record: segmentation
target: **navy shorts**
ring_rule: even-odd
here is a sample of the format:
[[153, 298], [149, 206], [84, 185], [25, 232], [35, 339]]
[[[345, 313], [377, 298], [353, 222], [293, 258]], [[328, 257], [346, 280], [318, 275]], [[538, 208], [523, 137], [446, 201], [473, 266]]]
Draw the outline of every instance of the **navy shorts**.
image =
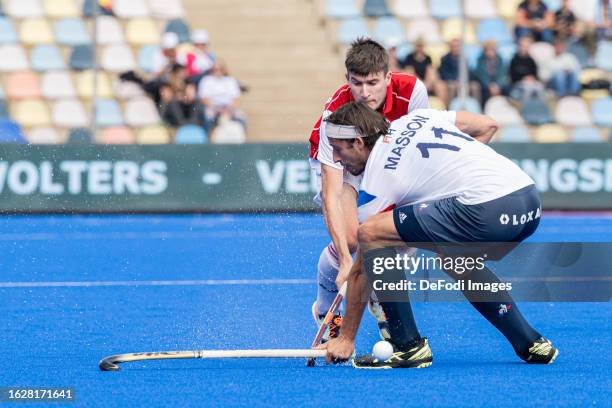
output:
[[454, 197], [413, 205], [408, 205], [396, 208], [393, 213], [394, 221], [397, 232], [404, 241], [408, 243], [430, 242], [437, 243], [489, 242], [520, 242], [533, 234], [538, 227], [541, 215], [541, 206], [538, 191], [534, 185], [530, 185], [500, 198], [479, 204], [471, 205], [462, 204]]

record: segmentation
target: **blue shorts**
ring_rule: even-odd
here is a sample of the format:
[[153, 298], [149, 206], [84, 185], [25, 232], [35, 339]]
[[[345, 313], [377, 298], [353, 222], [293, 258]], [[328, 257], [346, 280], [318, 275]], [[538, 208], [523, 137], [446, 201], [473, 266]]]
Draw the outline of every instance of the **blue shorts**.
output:
[[408, 205], [396, 208], [393, 213], [394, 221], [397, 232], [404, 241], [408, 243], [428, 242], [439, 243], [488, 242], [520, 242], [534, 233], [539, 224], [541, 213], [541, 206], [538, 191], [534, 185], [530, 185], [507, 195], [488, 202], [472, 205], [466, 205], [461, 203], [454, 197], [413, 205]]

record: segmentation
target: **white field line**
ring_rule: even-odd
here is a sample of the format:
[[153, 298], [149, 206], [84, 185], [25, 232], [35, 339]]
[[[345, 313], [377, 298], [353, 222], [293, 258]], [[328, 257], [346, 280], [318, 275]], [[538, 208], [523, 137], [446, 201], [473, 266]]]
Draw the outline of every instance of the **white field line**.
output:
[[274, 285], [308, 285], [315, 284], [317, 280], [311, 279], [237, 279], [235, 280], [162, 280], [158, 281], [154, 280], [136, 281], [85, 281], [81, 282], [77, 281], [51, 282], [0, 282], [0, 288], [22, 288], [75, 287], [123, 287], [146, 286], [212, 286], [235, 285], [269, 286]]

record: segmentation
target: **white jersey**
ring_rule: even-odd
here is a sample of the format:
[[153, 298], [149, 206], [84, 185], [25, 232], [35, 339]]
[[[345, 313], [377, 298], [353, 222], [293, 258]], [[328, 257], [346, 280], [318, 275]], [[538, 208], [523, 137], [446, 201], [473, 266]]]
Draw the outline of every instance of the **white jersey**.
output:
[[397, 206], [418, 204], [455, 196], [459, 202], [466, 205], [480, 204], [503, 196], [535, 183], [532, 179], [515, 164], [486, 145], [461, 132], [455, 125], [456, 113], [451, 111], [440, 111], [429, 109], [419, 109], [391, 123], [388, 135], [379, 139], [372, 151], [367, 162], [359, 192], [359, 217], [361, 223], [370, 216]]

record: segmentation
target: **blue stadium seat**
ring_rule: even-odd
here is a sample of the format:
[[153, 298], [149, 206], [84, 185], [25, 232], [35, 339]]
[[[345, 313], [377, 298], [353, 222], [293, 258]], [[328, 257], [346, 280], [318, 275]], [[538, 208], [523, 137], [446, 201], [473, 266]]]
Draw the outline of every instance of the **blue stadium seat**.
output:
[[598, 126], [604, 127], [608, 127], [612, 128], [612, 97], [606, 97], [608, 98], [598, 99], [592, 102], [592, 111], [593, 119], [594, 123]]
[[461, 4], [461, 0], [430, 0], [430, 13], [432, 17], [438, 19], [442, 20], [454, 17], [461, 17], [463, 13]]
[[68, 143], [73, 144], [91, 144], [93, 139], [91, 134], [89, 130], [84, 128], [74, 128], [70, 130], [68, 138]]
[[0, 143], [10, 143], [27, 144], [27, 141], [22, 131], [21, 126], [17, 123], [11, 120], [7, 119], [0, 119]]
[[401, 61], [406, 59], [408, 55], [412, 53], [413, 52], [413, 48], [412, 44], [406, 42], [401, 44], [397, 47], [397, 59]]
[[457, 97], [451, 101], [449, 106], [449, 110], [456, 111], [466, 111], [479, 114], [482, 113], [482, 110], [479, 102], [475, 99], [470, 97], [466, 97], [464, 101]]
[[68, 19], [62, 19], [55, 23], [54, 32], [55, 37], [58, 44], [66, 46], [73, 46], [85, 44], [90, 44], [90, 39], [82, 19], [70, 18]]
[[93, 68], [93, 48], [89, 45], [80, 45], [73, 48], [70, 57], [69, 64], [71, 69], [79, 71], [91, 69]]
[[585, 46], [575, 40], [574, 42], [569, 43], [567, 47], [567, 51], [575, 56], [579, 61], [582, 67], [585, 67], [589, 65], [589, 58], [590, 60], [589, 52]]
[[399, 44], [406, 43], [406, 32], [399, 20], [394, 17], [383, 17], [378, 19], [377, 19], [374, 27], [373, 38], [382, 44], [387, 44], [391, 38]]
[[512, 59], [516, 53], [517, 49], [517, 47], [515, 43], [504, 43], [506, 44], [502, 44], [498, 45], [497, 50], [498, 55], [500, 56], [508, 68]]
[[138, 59], [138, 64], [140, 68], [144, 71], [148, 73], [154, 72], [154, 64], [155, 56], [159, 53], [160, 47], [157, 45], [148, 45], [141, 48], [139, 52]]
[[18, 40], [17, 34], [15, 30], [14, 26], [10, 18], [4, 17], [0, 17], [0, 43], [16, 43]]
[[485, 19], [480, 22], [477, 29], [477, 35], [478, 39], [481, 43], [487, 40], [491, 39], [496, 41], [498, 45], [505, 44], [514, 42], [505, 23], [502, 19], [496, 18], [494, 19]]
[[177, 34], [181, 43], [186, 43], [191, 41], [190, 28], [184, 20], [180, 19], [174, 19], [169, 21], [165, 28], [164, 32], [173, 32]]
[[574, 142], [598, 143], [603, 141], [602, 136], [597, 128], [589, 126], [585, 126], [583, 127], [576, 127], [572, 133], [571, 132], [570, 140]]
[[512, 142], [527, 143], [531, 141], [528, 130], [525, 126], [519, 125], [509, 125], [503, 127], [500, 133], [496, 137], [496, 141], [503, 142]]
[[356, 0], [326, 0], [325, 7], [325, 14], [327, 18], [341, 19], [357, 17], [360, 15], [359, 11], [357, 7]]
[[184, 125], [178, 129], [175, 140], [175, 143], [180, 144], [200, 144], [207, 143], [208, 137], [205, 131], [202, 127], [195, 125]]
[[51, 45], [39, 45], [32, 50], [31, 55], [31, 65], [34, 70], [39, 71], [62, 70], [66, 68], [59, 49], [55, 46]]
[[482, 54], [482, 47], [478, 44], [463, 44], [463, 51], [470, 70], [476, 69], [479, 56]]
[[369, 36], [369, 30], [366, 22], [363, 18], [359, 17], [358, 18], [348, 19], [342, 21], [338, 29], [337, 36], [338, 42], [345, 45], [349, 44], [359, 37]]
[[392, 14], [387, 4], [387, 0], [365, 0], [363, 11], [363, 14], [368, 17], [380, 17], [389, 16]]
[[548, 106], [544, 100], [537, 98], [532, 98], [525, 102], [521, 109], [521, 114], [527, 123], [531, 125], [542, 125], [548, 123], [552, 123], [553, 121], [550, 110]]
[[121, 110], [117, 102], [113, 99], [102, 99], [97, 101], [96, 108], [96, 120], [98, 125], [102, 127], [122, 126], [124, 123]]
[[8, 119], [9, 117], [9, 115], [6, 101], [4, 99], [0, 99], [0, 119]]
[[597, 52], [595, 58], [595, 63], [598, 68], [608, 71], [612, 71], [612, 41], [602, 41], [598, 43]]
[[546, 5], [549, 11], [550, 11], [553, 13], [554, 13], [561, 8], [562, 4], [562, 0], [544, 0], [544, 2]]

